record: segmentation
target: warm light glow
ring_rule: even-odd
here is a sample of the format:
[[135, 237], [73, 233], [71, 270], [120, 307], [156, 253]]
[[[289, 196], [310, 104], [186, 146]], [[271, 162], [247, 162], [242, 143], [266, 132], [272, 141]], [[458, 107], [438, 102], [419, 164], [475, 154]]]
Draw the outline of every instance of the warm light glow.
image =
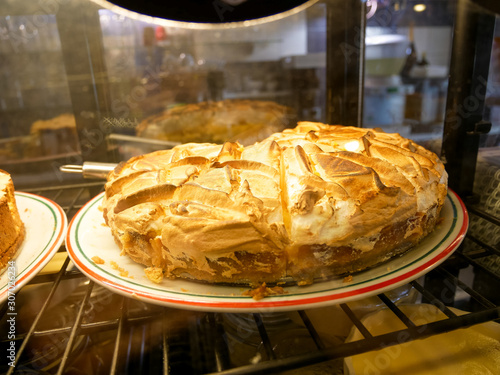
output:
[[344, 145], [345, 150], [353, 152], [358, 150], [359, 146], [359, 142], [356, 140], [348, 142]]
[[377, 0], [368, 0], [366, 4], [366, 8], [368, 9], [366, 17], [369, 19], [375, 14], [378, 5]]
[[421, 12], [425, 11], [426, 7], [426, 5], [424, 4], [418, 4], [414, 5], [414, 8], [413, 8], [415, 12]]

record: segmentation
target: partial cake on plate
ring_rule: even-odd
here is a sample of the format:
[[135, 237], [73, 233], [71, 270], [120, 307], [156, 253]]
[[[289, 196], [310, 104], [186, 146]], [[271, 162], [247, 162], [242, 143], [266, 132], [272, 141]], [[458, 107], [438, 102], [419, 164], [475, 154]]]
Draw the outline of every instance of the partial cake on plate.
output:
[[10, 176], [7, 172], [0, 170], [0, 250], [0, 273], [4, 272], [7, 267], [9, 261], [14, 260], [25, 237], [25, 228], [18, 211], [15, 199], [14, 189], [14, 185]]
[[398, 135], [370, 129], [302, 122], [294, 129], [287, 129], [251, 146], [244, 147], [238, 143], [227, 142], [222, 145], [191, 143], [133, 158], [119, 165], [108, 177], [103, 205], [104, 218], [123, 254], [148, 267], [147, 274], [156, 274], [154, 280], [180, 277], [215, 283], [278, 283], [289, 277], [301, 284], [308, 284], [315, 280], [362, 270], [384, 261], [409, 249], [432, 231], [437, 221], [447, 193], [447, 175], [441, 162], [435, 154]]

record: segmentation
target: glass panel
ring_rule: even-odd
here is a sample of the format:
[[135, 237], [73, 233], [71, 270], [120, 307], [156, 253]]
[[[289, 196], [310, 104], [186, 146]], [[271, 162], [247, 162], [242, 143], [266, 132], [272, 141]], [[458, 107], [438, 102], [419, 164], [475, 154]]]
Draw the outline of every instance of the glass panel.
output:
[[[293, 126], [296, 120], [328, 121], [328, 80], [327, 61], [332, 45], [328, 46], [328, 14], [339, 10], [341, 2], [334, 0], [321, 2], [287, 18], [253, 26], [228, 29], [200, 30], [154, 24], [101, 9], [88, 1], [76, 1], [73, 9], [85, 10], [84, 15], [61, 13], [70, 3], [38, 4], [24, 0], [0, 7], [0, 59], [2, 66], [0, 81], [0, 168], [12, 171], [44, 170], [50, 175], [60, 163], [78, 163], [86, 158], [87, 144], [97, 128], [107, 151], [113, 151], [117, 160], [179, 142], [239, 139], [244, 143], [252, 142], [267, 133], [244, 131], [253, 124], [215, 129], [177, 131], [174, 126], [153, 125], [171, 114], [164, 111], [179, 110], [201, 102], [249, 100], [268, 103], [267, 112], [279, 120], [278, 126]], [[371, 0], [366, 2], [366, 36], [363, 127], [379, 127], [406, 135], [436, 152], [440, 151], [447, 90], [452, 34], [457, 0], [435, 0], [427, 3], [423, 11], [416, 0]], [[499, 41], [494, 41], [485, 118], [491, 120], [493, 128], [489, 135], [481, 137], [481, 146], [497, 146], [500, 133], [498, 59]], [[83, 51], [79, 56], [91, 60], [89, 71], [79, 76], [70, 57], [75, 49]], [[402, 75], [411, 39], [415, 48], [415, 63], [408, 75]], [[94, 100], [97, 91], [102, 102], [93, 112], [86, 110], [81, 102]], [[75, 30], [86, 32], [85, 38], [67, 31], [60, 23], [73, 23]], [[74, 81], [87, 80], [87, 86], [74, 88]], [[89, 127], [80, 128], [79, 120], [89, 119]], [[103, 71], [92, 70], [101, 59]], [[26, 167], [31, 162], [36, 162], [39, 167]], [[200, 134], [217, 136], [200, 139]], [[137, 132], [143, 128], [150, 128], [149, 132]], [[351, 41], [347, 46], [360, 48]], [[87, 37], [88, 45], [81, 43]]]
[[[486, 93], [486, 99], [485, 120], [491, 121], [492, 125], [491, 131], [481, 139], [481, 147], [492, 147], [500, 145], [500, 17], [497, 15], [495, 25], [495, 32], [491, 55], [491, 60], [487, 86]], [[499, 165], [500, 163], [500, 156], [499, 158]]]
[[[59, 173], [59, 166], [66, 164], [81, 164], [83, 160], [104, 161], [118, 161], [139, 154], [189, 141], [215, 142], [238, 140], [244, 144], [251, 143], [285, 127], [294, 126], [297, 120], [326, 121], [326, 3], [318, 3], [288, 17], [246, 27], [207, 29], [202, 30], [154, 24], [136, 17], [132, 18], [104, 9], [89, 1], [38, 3], [22, 0], [0, 8], [0, 57], [2, 64], [0, 80], [0, 167], [13, 174], [17, 186], [72, 181], [72, 176]], [[190, 113], [187, 122], [168, 122], [179, 113]], [[205, 120], [214, 113], [214, 108], [227, 110], [207, 125]]]
[[[44, 14], [12, 15], [3, 13], [0, 17], [0, 59], [2, 68], [0, 74], [0, 168], [19, 175], [28, 168], [47, 176], [49, 180], [54, 179], [46, 165], [48, 161], [79, 153], [75, 122], [72, 113], [72, 105], [69, 95], [67, 78], [61, 52], [61, 47], [55, 14]], [[27, 179], [33, 179], [27, 175]]]
[[[131, 156], [181, 142], [222, 142], [226, 140], [237, 140], [243, 144], [250, 144], [286, 127], [294, 126], [297, 120], [325, 121], [326, 87], [326, 4], [316, 4], [303, 11], [286, 18], [246, 27], [204, 29], [200, 30], [168, 25], [153, 24], [139, 19], [132, 19], [105, 9], [99, 11], [106, 67], [110, 85], [111, 109], [104, 120], [110, 129], [110, 147], [117, 151], [116, 158], [122, 160]], [[152, 143], [142, 138], [165, 141]], [[215, 109], [221, 114], [215, 116]]]
[[365, 87], [363, 127], [379, 127], [389, 132], [397, 132], [431, 149], [439, 154], [440, 150], [444, 119], [455, 7], [455, 1], [437, 0], [428, 2], [418, 1], [400, 1], [368, 0], [367, 8]]

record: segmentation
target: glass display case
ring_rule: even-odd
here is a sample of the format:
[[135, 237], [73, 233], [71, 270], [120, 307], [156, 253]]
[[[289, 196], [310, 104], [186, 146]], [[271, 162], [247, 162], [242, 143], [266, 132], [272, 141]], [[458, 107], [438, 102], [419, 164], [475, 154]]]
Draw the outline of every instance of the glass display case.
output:
[[[500, 7], [492, 0], [344, 0], [276, 1], [271, 8], [259, 0], [187, 1], [159, 7], [156, 0], [139, 4], [103, 0], [6, 0], [0, 4], [0, 168], [10, 174], [22, 199], [35, 199], [51, 212], [52, 202], [61, 207], [59, 222], [78, 218], [104, 189], [106, 171], [129, 158], [191, 142], [221, 143], [230, 139], [246, 146], [286, 128], [293, 128], [299, 120], [380, 129], [397, 133], [440, 155], [449, 175], [449, 188], [457, 194], [470, 221], [461, 224], [466, 239], [447, 260], [417, 278], [387, 282], [395, 286], [364, 298], [343, 299], [312, 308], [300, 306], [282, 310], [267, 307], [250, 311], [174, 306], [120, 292], [99, 275], [89, 276], [68, 257], [70, 234], [59, 232], [45, 250], [44, 261], [36, 258], [24, 269], [19, 269], [12, 300], [5, 297], [0, 304], [0, 348], [7, 361], [0, 361], [1, 372], [18, 373], [103, 374], [106, 373], [235, 374], [358, 374], [360, 361], [369, 361], [368, 373], [383, 373], [400, 360], [427, 361], [418, 346], [413, 358], [408, 358], [403, 346], [463, 331], [475, 335], [486, 330], [498, 351], [500, 300], [496, 291], [500, 285]], [[379, 332], [369, 322], [374, 313], [382, 311], [398, 322]], [[500, 371], [500, 364], [489, 357], [466, 356], [471, 367], [487, 358], [489, 371]], [[7, 293], [8, 282], [3, 279], [0, 293]], [[44, 231], [44, 220], [39, 216], [39, 231]], [[358, 357], [369, 352], [375, 357]]]

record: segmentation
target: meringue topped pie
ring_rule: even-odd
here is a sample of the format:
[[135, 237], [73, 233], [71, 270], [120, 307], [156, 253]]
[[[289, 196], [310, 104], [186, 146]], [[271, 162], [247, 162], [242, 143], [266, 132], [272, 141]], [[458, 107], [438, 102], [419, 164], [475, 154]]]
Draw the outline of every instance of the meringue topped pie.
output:
[[118, 165], [108, 176], [103, 203], [104, 218], [123, 254], [146, 266], [145, 271], [151, 280], [159, 282], [164, 278], [185, 278], [207, 282], [240, 284], [277, 283], [290, 279], [301, 285], [337, 275], [355, 272], [377, 264], [408, 250], [433, 230], [447, 195], [447, 175], [443, 165], [435, 154], [401, 136], [371, 129], [328, 125], [301, 121], [297, 127], [273, 134], [263, 141], [244, 147], [240, 143], [208, 144], [190, 143], [136, 157]]

